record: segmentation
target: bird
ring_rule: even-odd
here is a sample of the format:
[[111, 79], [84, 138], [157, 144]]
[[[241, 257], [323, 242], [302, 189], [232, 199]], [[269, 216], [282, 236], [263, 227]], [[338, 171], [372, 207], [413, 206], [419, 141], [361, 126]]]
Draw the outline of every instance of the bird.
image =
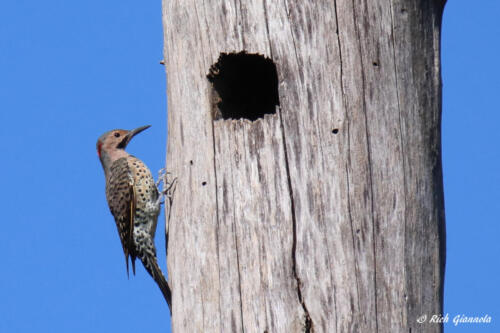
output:
[[96, 145], [98, 156], [103, 167], [106, 181], [106, 196], [108, 205], [115, 220], [126, 261], [127, 276], [129, 273], [129, 256], [131, 260], [133, 272], [135, 276], [135, 259], [139, 258], [146, 270], [151, 276], [159, 287], [171, 312], [171, 290], [157, 262], [156, 251], [154, 240], [161, 203], [161, 195], [150, 171], [146, 165], [139, 159], [125, 151], [125, 149], [133, 137], [151, 126], [147, 125], [131, 130], [115, 129], [102, 134], [98, 139]]

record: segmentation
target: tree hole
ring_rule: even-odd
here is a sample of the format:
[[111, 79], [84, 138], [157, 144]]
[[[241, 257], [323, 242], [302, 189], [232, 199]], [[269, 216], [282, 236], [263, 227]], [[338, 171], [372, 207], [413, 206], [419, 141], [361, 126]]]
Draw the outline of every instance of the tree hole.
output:
[[250, 54], [243, 51], [238, 53], [221, 53], [217, 62], [211, 66], [207, 78], [212, 84], [214, 91], [213, 107], [214, 111], [214, 119], [248, 119], [252, 121], [263, 118], [265, 114], [276, 114], [276, 106], [279, 106], [278, 81], [276, 66], [272, 60], [259, 54]]

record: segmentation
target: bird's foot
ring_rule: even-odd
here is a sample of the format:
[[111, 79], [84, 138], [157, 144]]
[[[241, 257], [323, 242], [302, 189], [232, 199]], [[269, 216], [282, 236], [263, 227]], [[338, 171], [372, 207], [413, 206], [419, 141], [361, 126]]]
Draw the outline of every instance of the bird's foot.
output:
[[[175, 190], [175, 185], [177, 180], [177, 176], [170, 181], [168, 180], [169, 176], [172, 173], [168, 172], [167, 172], [165, 168], [163, 168], [159, 170], [158, 175], [158, 180], [156, 183], [157, 188], [160, 195], [158, 199], [159, 203], [162, 204], [164, 203], [164, 199], [165, 197], [169, 199], [169, 202], [172, 198], [174, 188]], [[160, 184], [163, 183], [163, 186], [160, 190]]]

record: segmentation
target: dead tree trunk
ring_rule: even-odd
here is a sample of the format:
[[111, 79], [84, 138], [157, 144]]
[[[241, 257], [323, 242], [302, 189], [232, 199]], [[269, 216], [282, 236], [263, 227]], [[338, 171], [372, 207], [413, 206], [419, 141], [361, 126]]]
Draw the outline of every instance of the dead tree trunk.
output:
[[445, 247], [440, 138], [441, 91], [440, 68], [440, 25], [444, 0], [296, 1], [291, 0], [201, 1], [163, 0], [165, 59], [168, 82], [168, 169], [178, 180], [168, 221], [168, 269], [173, 292], [173, 332], [441, 332], [441, 324], [417, 323], [417, 317], [441, 313]]

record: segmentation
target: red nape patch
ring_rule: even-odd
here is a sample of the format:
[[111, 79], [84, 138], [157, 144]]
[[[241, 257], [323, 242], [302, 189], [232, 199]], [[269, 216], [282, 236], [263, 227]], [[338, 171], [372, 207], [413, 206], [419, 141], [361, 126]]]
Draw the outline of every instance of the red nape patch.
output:
[[100, 141], [98, 144], [97, 151], [99, 158], [101, 157], [101, 152], [102, 144]]

